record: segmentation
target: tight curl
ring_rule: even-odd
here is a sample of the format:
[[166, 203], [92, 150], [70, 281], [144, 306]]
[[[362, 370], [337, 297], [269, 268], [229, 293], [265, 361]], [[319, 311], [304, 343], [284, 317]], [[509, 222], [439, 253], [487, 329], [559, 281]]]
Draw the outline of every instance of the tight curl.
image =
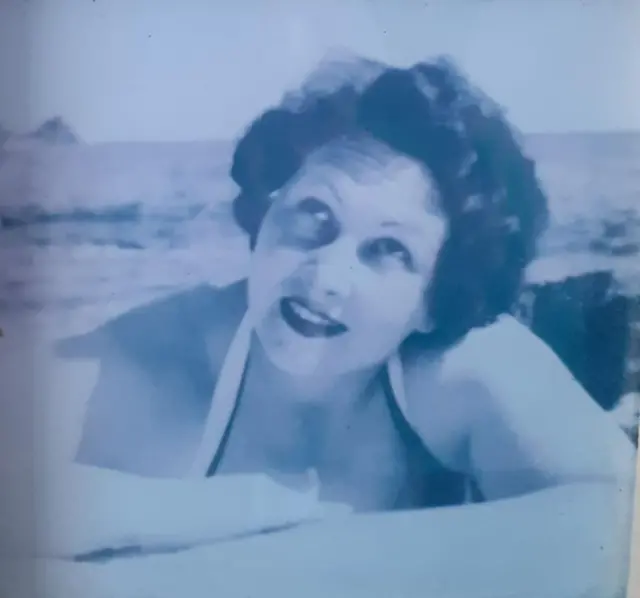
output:
[[253, 122], [237, 144], [230, 174], [241, 190], [234, 202], [234, 218], [248, 234], [253, 247], [263, 218], [270, 205], [269, 194], [283, 187], [297, 172], [311, 152], [334, 139], [363, 133], [420, 162], [431, 174], [439, 192], [440, 208], [448, 221], [449, 233], [438, 255], [434, 276], [427, 290], [427, 304], [433, 329], [429, 336], [436, 346], [453, 344], [473, 328], [486, 325], [512, 309], [520, 291], [526, 266], [535, 255], [536, 241], [548, 222], [547, 199], [537, 179], [533, 162], [524, 155], [520, 145], [498, 106], [471, 85], [449, 60], [441, 59], [404, 69], [392, 68], [365, 60], [320, 69], [297, 95], [287, 95], [281, 106], [268, 110]]

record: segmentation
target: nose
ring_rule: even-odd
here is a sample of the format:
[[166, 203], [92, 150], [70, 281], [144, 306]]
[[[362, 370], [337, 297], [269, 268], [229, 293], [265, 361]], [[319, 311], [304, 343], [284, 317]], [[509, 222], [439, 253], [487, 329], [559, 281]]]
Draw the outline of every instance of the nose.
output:
[[316, 251], [313, 262], [313, 272], [312, 283], [313, 291], [324, 297], [345, 298], [351, 293], [357, 262], [357, 246], [354, 240], [344, 238]]

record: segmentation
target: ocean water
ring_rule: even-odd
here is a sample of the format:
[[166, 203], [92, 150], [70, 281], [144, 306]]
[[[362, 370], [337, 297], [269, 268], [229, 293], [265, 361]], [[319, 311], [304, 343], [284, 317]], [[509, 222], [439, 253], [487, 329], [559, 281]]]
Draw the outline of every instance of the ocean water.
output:
[[[237, 189], [227, 174], [233, 145], [229, 142], [103, 144], [59, 143], [38, 139], [12, 138], [0, 150], [0, 314], [40, 316], [64, 331], [87, 329], [119, 311], [153, 298], [206, 280], [221, 285], [244, 276], [248, 254], [246, 239], [231, 218], [230, 205]], [[603, 269], [615, 271], [623, 292], [638, 293], [640, 282], [636, 261], [640, 248], [640, 133], [525, 135], [524, 148], [536, 160], [538, 173], [551, 201], [552, 225], [540, 244], [540, 257], [529, 270], [530, 280], [557, 280], [576, 273]]]

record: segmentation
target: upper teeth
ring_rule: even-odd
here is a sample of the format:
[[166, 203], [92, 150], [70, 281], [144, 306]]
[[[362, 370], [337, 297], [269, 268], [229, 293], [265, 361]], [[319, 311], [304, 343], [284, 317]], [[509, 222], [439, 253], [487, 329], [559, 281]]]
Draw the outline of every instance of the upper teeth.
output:
[[292, 302], [291, 307], [299, 316], [315, 324], [327, 324], [327, 318], [311, 310], [305, 306], [297, 302]]

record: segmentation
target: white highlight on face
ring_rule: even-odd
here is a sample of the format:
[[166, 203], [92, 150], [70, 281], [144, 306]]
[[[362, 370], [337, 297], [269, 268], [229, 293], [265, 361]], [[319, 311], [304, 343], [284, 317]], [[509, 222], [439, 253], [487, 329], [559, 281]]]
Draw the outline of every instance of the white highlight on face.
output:
[[[445, 219], [436, 208], [437, 194], [431, 179], [419, 164], [370, 139], [339, 140], [323, 147], [310, 156], [294, 180], [278, 193], [263, 222], [252, 257], [249, 279], [249, 305], [257, 335], [268, 357], [279, 368], [296, 375], [339, 375], [383, 363], [424, 320], [424, 295], [447, 230]], [[281, 312], [282, 299], [296, 297], [295, 313], [312, 324], [334, 321], [345, 329], [339, 334], [327, 336], [300, 334]]]

